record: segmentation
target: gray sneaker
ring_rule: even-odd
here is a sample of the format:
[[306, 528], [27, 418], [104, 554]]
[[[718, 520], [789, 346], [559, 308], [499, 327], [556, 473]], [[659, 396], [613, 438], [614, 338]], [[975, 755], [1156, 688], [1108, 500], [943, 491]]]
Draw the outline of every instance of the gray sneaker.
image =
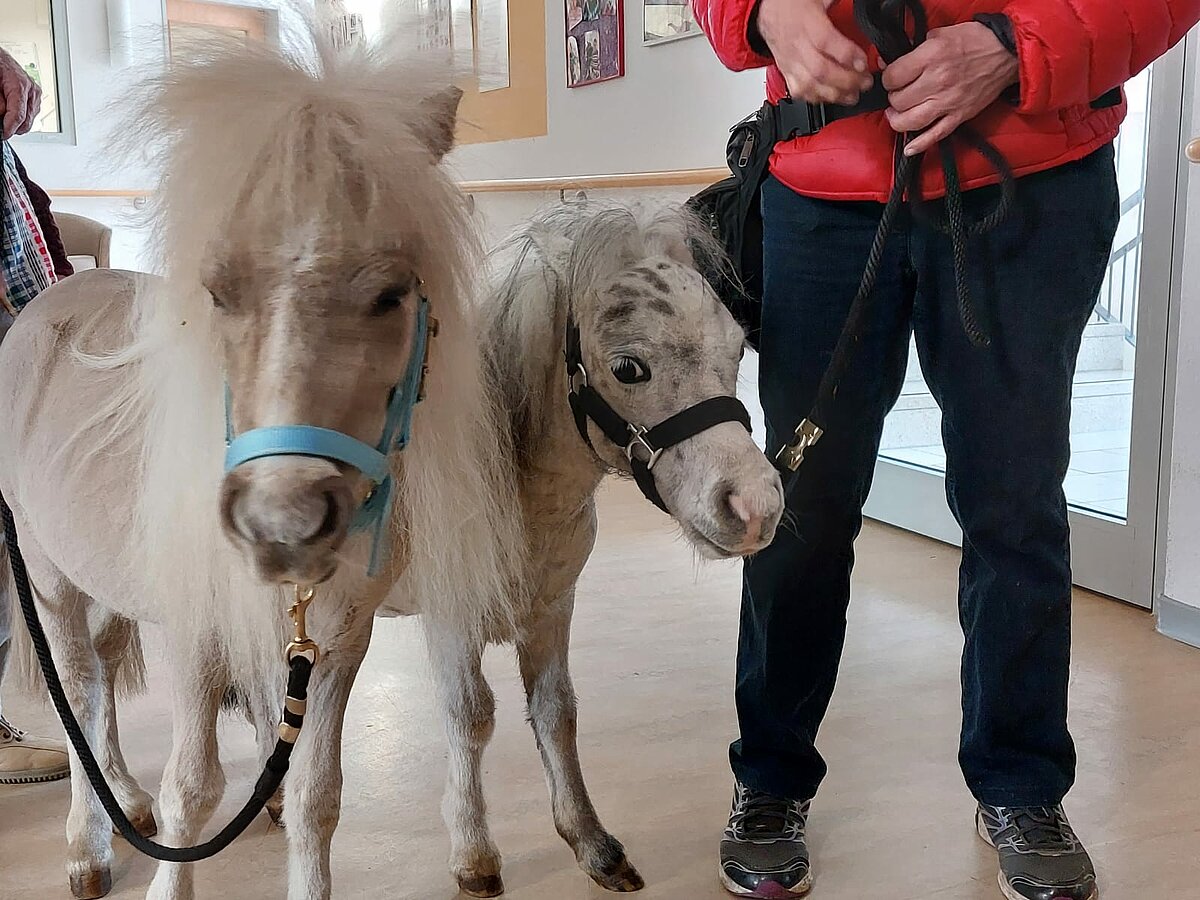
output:
[[810, 803], [779, 798], [751, 789], [737, 782], [732, 809], [720, 848], [720, 880], [725, 889], [734, 895], [772, 900], [791, 900], [809, 893], [813, 880], [805, 837], [805, 831]]
[[998, 879], [1001, 890], [1008, 900], [1097, 900], [1099, 894], [1094, 867], [1088, 854], [1074, 833], [1061, 807], [997, 807], [980, 804], [977, 814], [977, 826], [980, 836], [998, 851], [1000, 870]]

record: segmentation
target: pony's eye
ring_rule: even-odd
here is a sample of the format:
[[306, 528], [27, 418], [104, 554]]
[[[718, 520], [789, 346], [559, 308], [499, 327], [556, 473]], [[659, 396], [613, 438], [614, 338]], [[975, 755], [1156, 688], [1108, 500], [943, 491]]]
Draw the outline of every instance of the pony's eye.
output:
[[393, 286], [382, 291], [377, 297], [372, 308], [372, 315], [384, 315], [400, 308], [405, 298], [412, 289], [407, 287]]
[[227, 308], [224, 300], [215, 292], [209, 291], [211, 300], [213, 307], [219, 310], [224, 310]]
[[632, 384], [643, 383], [650, 380], [651, 374], [645, 363], [633, 357], [624, 356], [617, 359], [611, 368], [613, 375], [621, 382], [625, 384]]

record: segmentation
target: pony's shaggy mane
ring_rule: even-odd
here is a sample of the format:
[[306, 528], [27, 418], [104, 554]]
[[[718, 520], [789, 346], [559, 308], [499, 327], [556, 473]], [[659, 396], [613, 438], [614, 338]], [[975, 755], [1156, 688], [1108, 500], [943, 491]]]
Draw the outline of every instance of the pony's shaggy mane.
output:
[[[181, 597], [167, 608], [191, 634], [219, 632], [234, 672], [277, 676], [279, 663], [273, 635], [285, 628], [283, 601], [251, 578], [244, 563], [220, 532], [217, 497], [223, 472], [224, 380], [210, 297], [203, 286], [207, 251], [214, 241], [226, 240], [231, 217], [251, 214], [255, 221], [300, 225], [314, 221], [364, 228], [348, 219], [348, 189], [370, 207], [365, 226], [415, 249], [441, 331], [432, 344], [425, 402], [416, 409], [413, 443], [394, 465], [399, 483], [392, 532], [412, 554], [403, 580], [433, 622], [467, 633], [511, 627], [510, 598], [524, 548], [509, 518], [515, 512], [514, 479], [501, 461], [512, 458], [481, 366], [478, 334], [466, 299], [472, 295], [478, 241], [460, 191], [433, 162], [430, 147], [439, 134], [434, 98], [453, 83], [446, 60], [415, 56], [393, 35], [378, 47], [335, 51], [313, 27], [287, 50], [215, 44], [145, 81], [136, 92], [137, 112], [124, 127], [126, 149], [138, 153], [148, 141], [162, 174], [151, 212], [162, 279], [145, 279], [133, 303], [129, 344], [112, 352], [94, 353], [81, 338], [75, 349], [82, 362], [113, 382], [109, 402], [80, 430], [92, 437], [72, 454], [76, 465], [101, 442], [134, 441], [141, 459], [133, 559], [121, 563], [149, 567], [152, 584]], [[357, 538], [328, 591], [350, 598], [364, 590], [365, 538]], [[255, 244], [242, 249], [250, 264], [262, 254], [286, 249]]]

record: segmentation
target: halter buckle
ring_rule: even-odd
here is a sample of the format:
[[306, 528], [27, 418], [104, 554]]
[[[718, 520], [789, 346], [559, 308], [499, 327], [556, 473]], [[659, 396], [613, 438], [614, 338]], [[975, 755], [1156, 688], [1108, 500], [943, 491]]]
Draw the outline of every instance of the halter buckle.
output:
[[785, 445], [777, 454], [776, 460], [783, 464], [789, 471], [795, 472], [803, 462], [806, 451], [817, 443], [823, 434], [823, 430], [808, 419], [804, 419], [796, 429], [794, 440]]
[[635, 450], [639, 449], [645, 453], [645, 459], [639, 459], [645, 466], [647, 471], [651, 471], [663, 453], [663, 449], [654, 447], [646, 440], [645, 436], [648, 432], [647, 428], [630, 424], [629, 428], [631, 435], [631, 439], [624, 449], [624, 453], [631, 464], [635, 461]]
[[587, 373], [582, 363], [578, 363], [573, 371], [569, 374], [569, 391], [573, 394], [579, 394], [582, 389], [589, 386], [589, 382]]
[[438, 336], [440, 329], [440, 324], [437, 318], [429, 316], [427, 320], [426, 331], [426, 339], [420, 374], [420, 380], [417, 395], [417, 402], [424, 400], [426, 395], [426, 383], [429, 371], [429, 361], [432, 341]]

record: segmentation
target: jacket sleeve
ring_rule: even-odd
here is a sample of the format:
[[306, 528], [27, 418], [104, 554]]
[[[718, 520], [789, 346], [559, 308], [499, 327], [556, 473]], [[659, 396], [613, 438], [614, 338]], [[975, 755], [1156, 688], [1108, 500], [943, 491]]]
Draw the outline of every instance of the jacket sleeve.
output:
[[721, 62], [729, 69], [736, 71], [765, 67], [771, 64], [772, 60], [751, 45], [749, 30], [751, 18], [759, 0], [692, 0], [695, 17], [708, 38]]
[[1200, 19], [1200, 0], [1010, 0], [1003, 10], [1014, 24], [1020, 61], [1021, 113], [1039, 113], [1091, 102], [1129, 80], [1174, 46]]

